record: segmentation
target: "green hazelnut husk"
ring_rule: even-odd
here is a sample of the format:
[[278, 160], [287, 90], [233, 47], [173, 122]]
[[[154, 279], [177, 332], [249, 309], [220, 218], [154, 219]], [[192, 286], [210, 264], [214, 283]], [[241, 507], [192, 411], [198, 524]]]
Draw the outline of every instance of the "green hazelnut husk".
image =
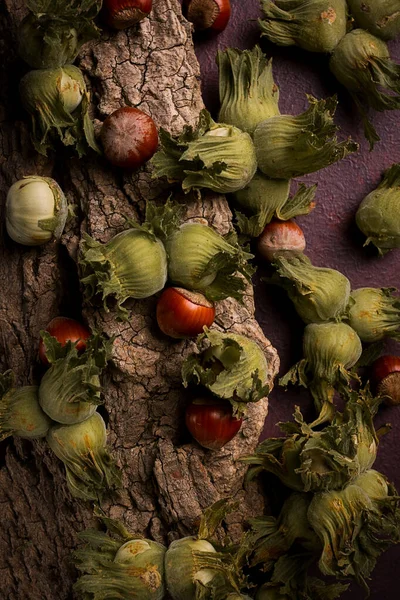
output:
[[247, 186], [233, 195], [233, 202], [236, 207], [235, 214], [241, 234], [253, 237], [258, 237], [266, 226], [274, 218], [281, 220], [288, 220], [300, 215], [307, 214], [316, 206], [314, 201], [317, 185], [308, 187], [301, 183], [294, 197], [289, 197], [290, 180], [268, 178], [258, 170]]
[[121, 485], [121, 474], [108, 451], [106, 446], [107, 438], [105, 423], [99, 413], [95, 412], [86, 421], [71, 425], [55, 425], [51, 427], [47, 435], [47, 441], [54, 454], [65, 464], [67, 484], [72, 496], [86, 500], [92, 500], [100, 502], [103, 497], [114, 492]]
[[79, 262], [81, 269], [81, 281], [85, 287], [85, 295], [88, 300], [99, 294], [102, 298], [104, 309], [109, 312], [108, 299], [112, 297], [116, 298], [118, 315], [122, 320], [128, 317], [128, 310], [121, 305], [129, 298], [140, 299], [149, 297], [163, 289], [167, 279], [167, 255], [162, 241], [146, 228], [137, 225], [116, 235], [104, 244], [95, 240], [85, 233], [81, 245], [81, 254]]
[[104, 522], [108, 529], [107, 533], [91, 529], [86, 530], [77, 535], [85, 542], [86, 546], [76, 551], [73, 556], [75, 564], [81, 575], [73, 588], [85, 597], [100, 600], [115, 598], [122, 600], [130, 600], [135, 597], [144, 600], [162, 600], [165, 595], [164, 572], [164, 559], [166, 550], [164, 546], [149, 539], [137, 538], [130, 534], [119, 522], [104, 518]]
[[259, 20], [262, 35], [267, 37], [269, 41], [282, 46], [290, 46], [294, 45], [312, 52], [325, 53], [331, 53], [346, 33], [347, 24], [346, 5], [345, 0], [274, 0], [262, 0], [261, 4], [264, 18]]
[[372, 467], [377, 455], [378, 440], [373, 422], [373, 418], [381, 401], [373, 399], [368, 390], [357, 391], [347, 390], [343, 396], [346, 402], [343, 413], [334, 412], [331, 423], [320, 430], [316, 431], [313, 424], [308, 425], [297, 406], [294, 415], [294, 421], [278, 424], [282, 431], [286, 433], [286, 437], [271, 438], [260, 443], [253, 455], [247, 456], [241, 460], [251, 465], [248, 474], [250, 480], [264, 470], [278, 476], [284, 485], [296, 491], [311, 492], [342, 488], [355, 479], [363, 472]]
[[370, 144], [371, 149], [380, 138], [368, 118], [365, 108], [366, 104], [379, 112], [400, 108], [400, 66], [391, 60], [389, 50], [385, 42], [363, 29], [355, 29], [347, 34], [340, 42], [334, 51], [330, 60], [330, 69], [340, 83], [345, 86], [350, 93], [362, 117], [364, 126], [364, 133]]
[[180, 136], [174, 138], [166, 131], [161, 129], [160, 134], [161, 150], [155, 154], [151, 161], [154, 168], [153, 177], [166, 177], [171, 182], [180, 182], [184, 191], [188, 192], [192, 189], [198, 189], [207, 188], [219, 193], [232, 193], [245, 187], [251, 180], [257, 168], [257, 164], [254, 146], [250, 135], [231, 125], [214, 122], [207, 111], [203, 110], [200, 114], [198, 125], [195, 129], [186, 125]]
[[210, 330], [206, 329], [204, 334], [200, 335], [197, 341], [200, 352], [191, 354], [185, 360], [182, 367], [182, 378], [185, 386], [192, 384], [205, 386], [215, 397], [229, 400], [233, 406], [234, 414], [245, 414], [248, 402], [256, 402], [267, 396], [270, 390], [268, 364], [264, 352], [256, 342], [243, 335], [231, 333], [222, 333], [216, 330]]
[[183, 224], [168, 235], [165, 244], [168, 257], [168, 278], [174, 284], [190, 290], [200, 291], [211, 301], [217, 301], [229, 297], [233, 297], [241, 301], [246, 285], [245, 279], [237, 274], [239, 273], [250, 281], [253, 270], [247, 261], [253, 256], [242, 249], [234, 232], [230, 233], [225, 237], [221, 235], [211, 227], [205, 224], [188, 222]]
[[241, 50], [230, 48], [224, 51], [218, 51], [217, 60], [219, 71], [219, 93], [221, 106], [218, 117], [219, 122], [233, 125], [246, 132], [252, 134], [259, 123], [273, 116], [280, 114], [278, 105], [279, 95], [279, 90], [273, 79], [272, 70], [272, 59], [266, 59], [259, 46], [255, 46], [252, 50]]
[[348, 154], [358, 150], [358, 145], [350, 139], [339, 143], [335, 134], [337, 129], [333, 119], [337, 105], [336, 97], [318, 101], [313, 96], [308, 96], [309, 108], [303, 113], [297, 116], [283, 115], [272, 117], [260, 123], [256, 128], [253, 136], [257, 159], [258, 167], [266, 177], [277, 179], [288, 179], [317, 171], [330, 165], [342, 159]]
[[400, 541], [400, 518], [399, 499], [395, 489], [387, 481], [385, 477], [376, 471], [370, 470], [362, 474], [353, 482], [342, 490], [329, 491], [315, 494], [308, 509], [308, 521], [321, 540], [323, 548], [318, 564], [320, 570], [323, 574], [341, 579], [350, 578], [354, 579], [368, 591], [367, 580], [375, 566], [377, 558], [391, 545]]
[[8, 191], [6, 202], [6, 226], [8, 235], [18, 243], [29, 246], [41, 245], [54, 239], [59, 240], [63, 232], [68, 214], [68, 206], [66, 198], [61, 188], [54, 179], [36, 175], [26, 176], [13, 184]]
[[390, 40], [395, 38], [400, 32], [400, 7], [399, 0], [347, 0], [351, 14], [359, 28], [363, 29], [384, 40]]
[[354, 302], [350, 308], [348, 323], [357, 333], [362, 341], [369, 343], [378, 342], [389, 336], [390, 337], [400, 341], [400, 297], [393, 295], [397, 288], [370, 288], [366, 287], [352, 290], [351, 297]]
[[50, 2], [43, 2], [43, 0], [29, 0], [26, 4], [31, 12], [21, 21], [18, 30], [18, 53], [25, 62], [34, 69], [54, 69], [74, 62], [83, 44], [100, 36], [100, 31], [93, 21], [101, 7], [101, 0], [73, 0], [69, 3], [62, 0], [54, 0]]
[[26, 111], [31, 115], [32, 129], [31, 138], [36, 151], [46, 156], [49, 149], [56, 149], [58, 141], [65, 146], [74, 148], [80, 158], [90, 149], [100, 152], [95, 139], [93, 124], [89, 116], [90, 95], [88, 91], [81, 71], [73, 65], [67, 65], [58, 68], [29, 71], [20, 81], [20, 91], [21, 101]]
[[356, 223], [359, 229], [363, 232], [367, 239], [364, 245], [373, 244], [382, 256], [391, 249], [400, 248], [400, 165], [395, 164], [385, 172], [382, 180], [376, 189], [366, 196], [358, 208], [356, 215]]
[[286, 290], [298, 313], [305, 323], [322, 323], [333, 320], [338, 321], [346, 317], [349, 309], [351, 285], [347, 277], [338, 271], [334, 269], [313, 266], [308, 258], [303, 253], [293, 257], [277, 256], [273, 262], [278, 273], [268, 281], [281, 286]]
[[79, 423], [89, 418], [95, 412], [97, 405], [102, 404], [100, 376], [110, 357], [112, 342], [99, 335], [92, 336], [87, 340], [85, 351], [79, 353], [75, 344], [68, 342], [64, 347], [46, 331], [41, 331], [41, 336], [46, 348], [46, 357], [51, 366], [44, 375], [39, 386], [39, 400], [41, 408], [55, 422], [65, 424], [72, 424]]
[[39, 403], [38, 386], [25, 386], [17, 388], [14, 385], [14, 374], [10, 370], [0, 375], [0, 441], [10, 436], [15, 436], [27, 439], [45, 438], [52, 423], [51, 419], [42, 411]]
[[362, 353], [362, 345], [359, 336], [350, 326], [342, 322], [336, 323], [330, 322], [328, 323], [313, 323], [306, 326], [303, 337], [303, 349], [304, 359], [292, 367], [285, 376], [280, 379], [279, 383], [285, 387], [290, 383], [301, 385], [309, 389], [314, 399], [314, 403], [319, 415], [313, 426], [328, 420], [332, 420], [334, 412], [333, 401], [335, 390], [343, 391], [347, 388], [351, 380], [355, 375], [351, 370], [356, 364]]

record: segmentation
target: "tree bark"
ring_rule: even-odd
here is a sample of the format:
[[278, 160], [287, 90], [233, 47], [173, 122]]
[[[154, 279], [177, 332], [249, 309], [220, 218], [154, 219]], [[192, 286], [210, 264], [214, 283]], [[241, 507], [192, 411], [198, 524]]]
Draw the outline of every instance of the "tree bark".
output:
[[[262, 513], [264, 500], [255, 487], [243, 490], [244, 467], [236, 462], [239, 456], [251, 451], [256, 445], [267, 414], [267, 398], [249, 407], [248, 416], [238, 436], [219, 452], [210, 452], [192, 443], [184, 427], [185, 392], [179, 375], [183, 358], [195, 348], [193, 341], [171, 341], [160, 333], [154, 320], [156, 298], [130, 302], [131, 316], [128, 322], [117, 322], [114, 313], [92, 305], [82, 305], [77, 266], [79, 240], [84, 230], [103, 243], [125, 227], [123, 215], [140, 219], [143, 215], [146, 199], [154, 199], [163, 191], [159, 183], [152, 180], [149, 167], [132, 175], [109, 167], [103, 158], [91, 156], [81, 161], [58, 154], [46, 159], [35, 153], [29, 141], [28, 118], [20, 108], [17, 87], [25, 68], [16, 56], [16, 26], [25, 14], [23, 0], [0, 0], [0, 37], [3, 41], [0, 98], [2, 128], [0, 134], [0, 179], [2, 224], [6, 193], [11, 184], [23, 176], [36, 173], [56, 178], [75, 208], [75, 217], [69, 222], [61, 242], [30, 249], [14, 244], [2, 229], [0, 251], [0, 369], [13, 368], [20, 386], [37, 382], [40, 376], [37, 354], [39, 333], [55, 315], [63, 314], [79, 318], [82, 313], [90, 326], [115, 336], [112, 359], [103, 382], [108, 424], [108, 443], [123, 472], [123, 488], [116, 503], [106, 503], [101, 507], [113, 518], [120, 519], [132, 531], [163, 542], [195, 532], [201, 510], [222, 497], [232, 496], [240, 501], [240, 510], [229, 516], [227, 530], [235, 539], [240, 533], [246, 516]], [[72, 498], [66, 486], [63, 466], [52, 454], [45, 441], [31, 442], [10, 438], [3, 444], [4, 454], [0, 472], [0, 511], [3, 517], [0, 532], [0, 597], [10, 600], [63, 600], [73, 597], [72, 584], [77, 577], [69, 555], [77, 545], [76, 533], [87, 527], [92, 518], [92, 506]], [[152, 116], [158, 125], [178, 134], [186, 123], [194, 125], [202, 107], [199, 68], [193, 49], [190, 26], [182, 16], [178, 0], [155, 0], [152, 14], [137, 27], [117, 33], [104, 31], [100, 41], [85, 46], [77, 64], [84, 72], [93, 97], [93, 111], [98, 125], [109, 113], [126, 104], [136, 106]], [[218, 304], [216, 327], [249, 335], [264, 348], [269, 364], [271, 382], [278, 369], [278, 356], [254, 319], [253, 291], [250, 285], [243, 306], [230, 299]], [[224, 197], [215, 195], [187, 196], [188, 218], [206, 220], [223, 234], [231, 227], [231, 213]]]

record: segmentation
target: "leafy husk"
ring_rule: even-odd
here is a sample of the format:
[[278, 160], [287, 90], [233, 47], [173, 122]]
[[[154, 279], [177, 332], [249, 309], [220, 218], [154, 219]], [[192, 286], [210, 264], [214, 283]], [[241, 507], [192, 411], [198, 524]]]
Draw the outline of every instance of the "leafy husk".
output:
[[107, 340], [102, 336], [97, 334], [87, 339], [85, 352], [78, 353], [76, 345], [69, 341], [64, 347], [46, 331], [41, 331], [41, 336], [46, 348], [46, 356], [51, 366], [43, 376], [39, 389], [39, 402], [44, 412], [54, 421], [64, 424], [74, 424], [85, 420], [95, 412], [96, 406], [102, 403], [101, 392], [100, 375], [111, 355], [112, 340]]
[[75, 565], [81, 574], [74, 586], [75, 591], [81, 594], [85, 600], [107, 600], [111, 598], [118, 598], [122, 600], [130, 600], [135, 597], [144, 600], [162, 600], [165, 594], [164, 583], [164, 557], [166, 549], [163, 545], [131, 534], [125, 530], [121, 524], [110, 519], [103, 519], [107, 527], [107, 532], [90, 529], [80, 532], [77, 536], [87, 544], [72, 554]]
[[357, 378], [356, 372], [349, 370], [355, 366], [362, 353], [362, 344], [356, 332], [348, 324], [341, 323], [330, 323], [310, 324], [306, 326], [303, 337], [303, 352], [305, 358], [291, 368], [279, 381], [280, 385], [286, 386], [290, 383], [300, 385], [309, 389], [314, 399], [314, 403], [319, 414], [318, 419], [314, 421], [312, 425], [322, 424], [325, 420], [332, 420], [334, 413], [333, 400], [335, 389], [345, 392], [353, 378]]
[[264, 571], [270, 571], [274, 566], [278, 558], [286, 554], [294, 544], [298, 543], [308, 551], [319, 551], [321, 547], [320, 541], [309, 525], [307, 519], [307, 513], [312, 496], [308, 494], [292, 493], [284, 502], [278, 518], [270, 516], [253, 519], [249, 522], [252, 526], [251, 537], [252, 542], [251, 546], [250, 565], [255, 566], [260, 565]]
[[18, 52], [22, 59], [34, 69], [50, 69], [64, 66], [65, 64], [74, 62], [83, 44], [99, 37], [100, 31], [94, 22], [102, 4], [101, 0], [74, 0], [70, 3], [63, 0], [26, 0], [26, 4], [31, 13], [23, 19], [19, 26], [18, 33]]
[[358, 227], [364, 234], [367, 238], [364, 245], [373, 244], [382, 256], [391, 249], [400, 247], [400, 164], [394, 164], [386, 171], [378, 187], [364, 198], [359, 207], [356, 214], [356, 222]]
[[275, 217], [281, 220], [287, 220], [303, 214], [309, 214], [315, 206], [314, 199], [317, 187], [316, 185], [308, 187], [301, 183], [294, 197], [289, 197], [290, 181], [282, 179], [270, 179], [258, 171], [246, 187], [233, 195], [234, 203], [239, 208], [235, 212], [238, 227], [242, 235], [253, 237], [258, 237], [269, 222]]
[[[49, 149], [55, 150], [59, 141], [65, 146], [74, 148], [80, 158], [86, 154], [90, 148], [97, 152], [101, 152], [95, 139], [93, 124], [89, 116], [90, 95], [86, 88], [82, 73], [78, 68], [72, 65], [66, 65], [61, 68], [30, 71], [20, 80], [20, 94], [23, 107], [31, 114], [32, 130], [31, 137], [35, 150], [46, 157]], [[63, 88], [67, 80], [69, 87], [75, 87], [75, 92], [81, 96], [81, 101], [74, 110], [70, 112], [63, 93]]]
[[274, 0], [262, 0], [261, 5], [264, 17], [259, 20], [262, 36], [266, 36], [270, 42], [283, 46], [290, 46], [295, 45], [312, 52], [325, 53], [332, 52], [346, 32], [347, 23], [346, 6], [345, 0]]
[[201, 110], [198, 125], [194, 130], [191, 126], [185, 126], [182, 133], [176, 139], [164, 129], [160, 129], [160, 136], [161, 150], [157, 152], [151, 160], [154, 169], [153, 176], [158, 177], [166, 176], [170, 182], [181, 182], [183, 191], [188, 192], [192, 189], [207, 188], [220, 193], [232, 193], [246, 186], [252, 178], [257, 168], [255, 150], [250, 135], [231, 125], [215, 123], [207, 111]]
[[350, 485], [340, 491], [332, 491], [315, 494], [308, 511], [308, 519], [311, 526], [320, 538], [324, 546], [318, 565], [323, 574], [333, 576], [339, 579], [353, 578], [368, 591], [366, 580], [370, 575], [380, 554], [393, 544], [400, 542], [400, 519], [399, 498], [393, 486], [388, 483], [385, 477], [376, 471], [371, 470], [364, 473]]
[[163, 289], [167, 279], [167, 256], [163, 243], [149, 229], [149, 225], [141, 226], [131, 223], [131, 228], [120, 233], [104, 244], [93, 239], [87, 234], [83, 235], [79, 263], [81, 270], [81, 281], [85, 287], [85, 297], [89, 300], [98, 294], [102, 297], [104, 309], [109, 312], [108, 301], [109, 297], [114, 297], [116, 301], [116, 309], [118, 318], [125, 320], [129, 317], [129, 311], [121, 305], [129, 298], [144, 299]]
[[170, 234], [166, 241], [166, 249], [168, 256], [168, 276], [171, 283], [187, 289], [200, 291], [211, 301], [219, 301], [231, 296], [241, 302], [246, 287], [246, 279], [250, 282], [254, 269], [246, 262], [254, 256], [246, 251], [239, 245], [235, 232], [230, 232], [227, 236], [223, 237], [211, 227], [198, 223], [185, 223]]
[[264, 174], [271, 178], [289, 179], [313, 172], [326, 167], [342, 159], [348, 154], [358, 150], [358, 144], [349, 139], [339, 143], [336, 136], [337, 127], [332, 120], [337, 107], [337, 98], [333, 97], [319, 101], [308, 94], [309, 107], [305, 112], [297, 116], [287, 115], [275, 116], [260, 123], [254, 131], [254, 143], [256, 151], [258, 167]]
[[386, 40], [394, 39], [400, 32], [400, 12], [398, 0], [347, 0], [348, 5], [352, 16], [356, 23], [357, 27], [368, 31], [379, 38]]
[[363, 342], [378, 342], [387, 337], [400, 341], [400, 297], [393, 295], [397, 288], [360, 288], [352, 291], [351, 296], [354, 301], [349, 312], [349, 324], [357, 333]]
[[14, 382], [14, 376], [10, 370], [0, 375], [0, 442], [11, 435], [28, 439], [41, 438], [45, 437], [52, 423], [48, 417], [42, 410], [39, 404], [38, 395], [38, 386], [26, 386], [15, 389]]
[[106, 447], [106, 428], [103, 420], [99, 413], [96, 412], [87, 419], [80, 423], [72, 425], [55, 425], [51, 427], [47, 435], [47, 441], [54, 454], [65, 464], [67, 484], [72, 496], [86, 500], [101, 502], [102, 498], [111, 494], [121, 485], [121, 474]]
[[252, 135], [256, 126], [262, 121], [280, 113], [278, 105], [279, 95], [279, 90], [273, 79], [272, 68], [272, 59], [266, 59], [259, 46], [255, 46], [252, 50], [241, 50], [229, 48], [224, 51], [217, 51], [217, 62], [219, 70], [219, 93], [221, 105], [218, 117], [219, 122], [233, 125]]
[[267, 281], [280, 286], [286, 290], [298, 313], [305, 323], [321, 323], [333, 320], [339, 321], [347, 317], [351, 302], [350, 297], [351, 285], [349, 280], [337, 270], [313, 266], [308, 258], [302, 254], [293, 257], [277, 256], [274, 261], [277, 274]]
[[204, 386], [217, 397], [229, 400], [233, 407], [233, 414], [239, 416], [245, 413], [247, 409], [246, 404], [250, 402], [256, 402], [268, 395], [271, 387], [266, 383], [268, 378], [268, 365], [264, 353], [256, 342], [242, 335], [230, 333], [222, 333], [215, 329], [206, 331], [198, 337], [197, 343], [200, 352], [191, 354], [185, 359], [182, 368], [182, 378], [185, 386], [191, 384]]
[[358, 392], [348, 389], [343, 395], [347, 401], [343, 413], [335, 412], [331, 423], [322, 430], [316, 432], [312, 426], [306, 423], [297, 406], [294, 415], [294, 422], [278, 423], [281, 430], [286, 433], [286, 437], [268, 439], [260, 444], [253, 455], [243, 457], [243, 461], [251, 465], [247, 476], [250, 480], [264, 470], [273, 473], [288, 487], [294, 490], [304, 492], [313, 492], [342, 488], [355, 479], [363, 472], [372, 467], [377, 453], [378, 439], [373, 423], [373, 419], [381, 400], [374, 399], [367, 389]]
[[369, 140], [371, 149], [380, 138], [369, 120], [364, 107], [368, 105], [378, 111], [392, 110], [400, 108], [400, 66], [391, 60], [389, 51], [385, 42], [362, 29], [355, 29], [347, 34], [338, 45], [330, 60], [330, 69], [341, 84], [348, 89], [363, 119], [365, 136]]

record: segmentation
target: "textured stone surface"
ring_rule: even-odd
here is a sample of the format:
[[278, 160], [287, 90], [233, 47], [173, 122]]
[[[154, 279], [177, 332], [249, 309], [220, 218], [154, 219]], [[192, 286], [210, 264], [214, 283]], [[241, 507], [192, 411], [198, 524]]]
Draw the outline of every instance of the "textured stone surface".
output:
[[[127, 323], [117, 322], [114, 314], [86, 305], [82, 314], [89, 324], [116, 337], [112, 360], [103, 382], [110, 448], [123, 470], [124, 487], [116, 503], [102, 506], [108, 515], [123, 520], [132, 531], [165, 541], [195, 531], [201, 511], [220, 497], [231, 496], [239, 500], [241, 510], [229, 516], [228, 531], [236, 538], [246, 517], [263, 511], [263, 499], [255, 487], [243, 491], [244, 467], [235, 460], [254, 448], [261, 433], [268, 408], [267, 398], [251, 406], [240, 434], [220, 452], [207, 452], [192, 442], [182, 422], [188, 396], [181, 386], [180, 370], [183, 358], [194, 348], [193, 342], [175, 342], [165, 338], [155, 325], [155, 298], [131, 303], [132, 316]], [[133, 175], [110, 169], [104, 159], [91, 156], [81, 162], [62, 151], [52, 158], [40, 158], [32, 152], [26, 127], [27, 115], [21, 110], [17, 89], [19, 77], [27, 70], [14, 53], [16, 25], [24, 15], [23, 0], [0, 1], [0, 37], [3, 52], [0, 73], [0, 165], [1, 215], [3, 223], [6, 192], [14, 180], [31, 173], [51, 175], [60, 183], [70, 203], [75, 205], [75, 218], [70, 221], [61, 243], [33, 249], [20, 247], [9, 239], [2, 228], [0, 249], [0, 369], [13, 368], [20, 384], [37, 381], [41, 375], [36, 356], [39, 332], [57, 314], [81, 318], [81, 300], [76, 264], [79, 242], [83, 230], [104, 243], [123, 228], [123, 216], [143, 217], [144, 200], [161, 192], [145, 170]], [[8, 440], [1, 445], [0, 494], [1, 527], [0, 532], [0, 598], [10, 600], [65, 600], [72, 597], [72, 584], [76, 575], [70, 561], [70, 551], [77, 546], [76, 534], [91, 521], [91, 506], [72, 499], [65, 485], [63, 468], [42, 441], [33, 443]], [[154, 0], [153, 13], [136, 28], [116, 33], [105, 32], [100, 41], [84, 48], [79, 63], [93, 92], [93, 112], [99, 124], [110, 112], [127, 103], [149, 112], [158, 125], [178, 133], [185, 123], [194, 124], [203, 105], [200, 93], [198, 64], [193, 51], [190, 26], [181, 16], [178, 0]], [[246, 333], [259, 342], [268, 357], [271, 380], [280, 366], [277, 355], [254, 318], [253, 292], [250, 285], [243, 306], [229, 300], [219, 304], [216, 324], [220, 329]], [[224, 234], [230, 227], [231, 214], [224, 197], [205, 195], [202, 200], [187, 196], [188, 218], [206, 220]]]
[[[366, 286], [392, 286], [400, 288], [400, 250], [393, 251], [380, 259], [373, 250], [361, 248], [364, 240], [354, 224], [354, 216], [360, 202], [379, 182], [383, 171], [395, 162], [400, 162], [400, 112], [373, 113], [372, 120], [382, 139], [371, 154], [363, 137], [361, 121], [345, 90], [339, 86], [329, 72], [327, 58], [294, 48], [277, 48], [263, 39], [261, 46], [268, 56], [272, 56], [275, 81], [280, 85], [280, 109], [282, 113], [298, 114], [307, 107], [306, 94], [310, 93], [319, 98], [338, 93], [340, 103], [337, 113], [337, 123], [342, 127], [342, 136], [350, 135], [361, 144], [361, 151], [336, 165], [298, 180], [318, 184], [317, 205], [312, 214], [297, 219], [305, 233], [307, 244], [306, 252], [315, 265], [339, 269], [349, 278], [354, 288]], [[258, 0], [232, 0], [232, 17], [225, 31], [217, 36], [195, 36], [195, 49], [201, 65], [203, 95], [206, 106], [216, 117], [218, 112], [218, 72], [215, 62], [216, 51], [227, 47], [252, 48], [260, 39], [258, 26], [256, 20], [261, 14]], [[301, 339], [304, 326], [284, 292], [263, 283], [257, 275], [255, 282], [256, 316], [265, 333], [279, 351], [282, 374], [301, 357]], [[269, 412], [264, 431], [263, 437], [280, 435], [276, 422], [290, 420], [294, 405], [300, 405], [306, 416], [310, 418], [315, 414], [307, 391], [293, 388], [286, 392], [275, 386], [270, 398]], [[400, 472], [396, 446], [400, 436], [400, 411], [395, 408], [382, 408], [377, 418], [377, 424], [391, 422], [393, 430], [382, 440], [375, 465], [400, 489]], [[371, 582], [371, 600], [393, 600], [398, 597], [398, 585], [394, 574], [400, 567], [400, 546], [388, 551], [379, 561]], [[365, 594], [354, 585], [350, 591], [342, 596], [344, 600], [362, 600]], [[400, 63], [400, 40], [389, 43], [393, 59]], [[385, 353], [400, 353], [399, 343], [385, 342]], [[268, 270], [260, 264], [258, 275], [265, 276]]]

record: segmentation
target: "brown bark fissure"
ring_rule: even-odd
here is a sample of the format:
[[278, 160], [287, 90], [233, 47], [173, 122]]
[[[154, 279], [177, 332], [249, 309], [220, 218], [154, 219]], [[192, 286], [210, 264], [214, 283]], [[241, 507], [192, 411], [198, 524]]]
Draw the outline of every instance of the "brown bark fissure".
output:
[[[251, 406], [240, 434], [220, 452], [208, 452], [191, 442], [182, 422], [186, 398], [179, 375], [183, 358], [196, 347], [192, 341], [170, 341], [158, 331], [154, 318], [156, 298], [130, 302], [131, 316], [128, 322], [117, 322], [114, 313], [86, 304], [82, 312], [90, 325], [116, 337], [111, 361], [104, 380], [105, 405], [109, 418], [109, 444], [123, 472], [123, 489], [115, 502], [105, 502], [103, 508], [111, 517], [121, 519], [129, 529], [164, 542], [195, 531], [200, 511], [221, 497], [232, 496], [240, 501], [240, 510], [228, 517], [227, 531], [236, 538], [246, 517], [263, 511], [263, 499], [255, 488], [243, 489], [244, 468], [236, 459], [255, 448], [267, 413], [267, 399]], [[63, 465], [54, 458], [44, 442], [12, 441], [7, 444], [5, 460], [0, 471], [0, 597], [12, 600], [63, 600], [73, 597], [71, 589], [76, 574], [70, 560], [70, 551], [77, 546], [76, 534], [91, 522], [92, 507], [71, 497], [65, 484]], [[85, 47], [78, 62], [94, 94], [94, 113], [99, 123], [116, 108], [129, 103], [151, 115], [157, 124], [177, 134], [187, 122], [193, 126], [202, 107], [198, 64], [194, 54], [189, 24], [183, 18], [177, 0], [155, 0], [153, 12], [136, 28], [116, 33], [104, 32], [101, 40]], [[142, 217], [146, 199], [157, 197], [163, 187], [151, 179], [149, 166], [133, 176], [110, 169], [103, 158], [91, 156], [83, 160], [40, 157], [32, 151], [23, 114], [15, 100], [16, 73], [24, 71], [14, 52], [16, 26], [24, 14], [22, 1], [13, 0], [0, 1], [0, 19], [4, 28], [1, 82], [0, 182], [1, 192], [1, 216], [4, 223], [4, 203], [8, 186], [24, 175], [35, 173], [56, 177], [71, 203], [76, 205], [76, 216], [69, 222], [62, 243], [76, 262], [80, 237], [83, 230], [104, 243], [124, 227], [124, 216]], [[2, 228], [0, 254], [0, 369], [13, 368], [21, 385], [33, 382], [37, 376], [37, 347], [39, 331], [66, 305], [66, 299], [79, 300], [79, 289], [67, 290], [65, 282], [74, 281], [75, 273], [68, 277], [72, 262], [66, 261], [63, 248], [53, 243], [34, 249], [19, 247], [8, 238]], [[278, 368], [278, 356], [254, 319], [253, 293], [250, 286], [243, 306], [230, 299], [218, 304], [216, 327], [249, 335], [263, 347], [269, 362], [271, 381]], [[188, 206], [188, 218], [206, 220], [222, 233], [227, 233], [232, 219], [225, 197], [207, 194], [183, 198]]]

